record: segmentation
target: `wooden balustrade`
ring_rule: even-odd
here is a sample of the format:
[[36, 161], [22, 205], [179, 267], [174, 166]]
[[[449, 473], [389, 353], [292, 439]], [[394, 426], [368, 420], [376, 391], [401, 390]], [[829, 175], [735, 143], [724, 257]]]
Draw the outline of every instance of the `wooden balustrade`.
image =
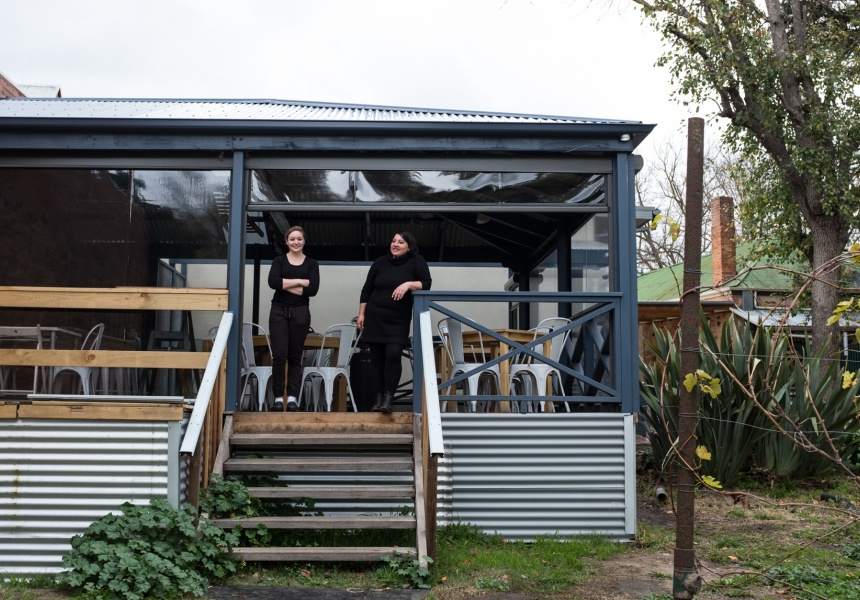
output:
[[[70, 309], [108, 310], [226, 311], [228, 295], [226, 289], [192, 288], [159, 288], [137, 287], [96, 288], [33, 287], [0, 286], [0, 308]], [[205, 369], [208, 361], [208, 352], [198, 352], [33, 349], [16, 348], [12, 349], [0, 349], [0, 366], [49, 367], [78, 366], [100, 368], [186, 369]], [[221, 368], [214, 387], [201, 442], [202, 451], [201, 465], [205, 487], [214, 461], [221, 435], [222, 420], [225, 407], [225, 386], [226, 360], [222, 360]], [[14, 418], [10, 409], [0, 411], [0, 418]], [[116, 400], [112, 400], [112, 414], [116, 414]], [[57, 417], [62, 418], [62, 410], [57, 410]], [[29, 323], [14, 323], [23, 327]]]

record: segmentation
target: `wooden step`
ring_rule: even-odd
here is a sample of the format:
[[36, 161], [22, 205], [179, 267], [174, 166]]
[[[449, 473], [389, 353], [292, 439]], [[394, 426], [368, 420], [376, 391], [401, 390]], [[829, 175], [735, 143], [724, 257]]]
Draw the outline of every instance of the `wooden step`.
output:
[[413, 462], [411, 457], [394, 458], [338, 457], [329, 458], [290, 458], [250, 459], [232, 458], [225, 461], [223, 467], [224, 472], [274, 472], [278, 473], [297, 472], [389, 471], [413, 471]]
[[245, 529], [254, 528], [261, 524], [271, 529], [414, 529], [416, 525], [416, 520], [414, 516], [391, 515], [393, 516], [361, 515], [357, 516], [336, 516], [264, 517], [252, 517], [240, 519], [213, 519], [215, 525], [224, 529], [231, 529], [237, 525]]
[[297, 562], [304, 561], [334, 562], [341, 561], [379, 561], [382, 556], [407, 555], [417, 556], [417, 550], [412, 547], [288, 547], [282, 548], [233, 548], [233, 555], [248, 562], [263, 561]]
[[415, 494], [414, 485], [403, 485], [401, 486], [301, 486], [279, 487], [249, 487], [248, 492], [252, 497], [261, 498], [279, 498], [290, 499], [299, 498], [326, 499], [377, 499], [414, 498]]
[[298, 434], [310, 434], [314, 435], [352, 433], [376, 434], [383, 433], [400, 433], [411, 434], [413, 430], [413, 413], [393, 413], [387, 416], [380, 413], [331, 413], [325, 412], [303, 413], [246, 412], [248, 413], [233, 413], [233, 433]]
[[[341, 514], [330, 516], [262, 517], [239, 519], [218, 519], [213, 522], [223, 529], [241, 528], [252, 529], [262, 525], [274, 530], [414, 530], [417, 547], [321, 547], [235, 548], [232, 553], [245, 561], [316, 562], [359, 561], [378, 562], [384, 556], [411, 556], [426, 566], [422, 555], [427, 553], [422, 450], [420, 439], [420, 417], [409, 413], [386, 415], [377, 413], [238, 413], [226, 416], [213, 471], [219, 474], [279, 474], [287, 477], [291, 485], [271, 487], [250, 487], [248, 492], [255, 498], [273, 499], [356, 500], [351, 512], [373, 512], [367, 505], [378, 499], [386, 506], [373, 507], [380, 511], [393, 510], [387, 505], [404, 504], [414, 511], [414, 516], [403, 515]], [[328, 472], [334, 479], [326, 481]], [[241, 458], [250, 454], [256, 458]]]
[[407, 433], [384, 434], [365, 433], [353, 434], [348, 433], [334, 434], [244, 433], [237, 433], [230, 437], [231, 446], [252, 447], [264, 446], [269, 447], [300, 445], [312, 446], [351, 445], [363, 446], [368, 445], [411, 445], [414, 440], [413, 434]]

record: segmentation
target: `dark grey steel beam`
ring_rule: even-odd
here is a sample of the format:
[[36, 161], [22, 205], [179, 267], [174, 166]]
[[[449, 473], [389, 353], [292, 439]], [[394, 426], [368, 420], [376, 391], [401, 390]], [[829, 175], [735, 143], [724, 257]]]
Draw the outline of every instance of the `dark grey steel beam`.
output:
[[612, 273], [613, 291], [622, 292], [618, 314], [613, 321], [612, 342], [612, 372], [616, 387], [622, 400], [622, 413], [638, 413], [638, 367], [638, 318], [635, 243], [635, 211], [634, 162], [629, 154], [618, 154], [615, 158], [615, 166], [610, 187], [611, 208], [615, 209], [610, 211], [612, 239], [610, 261]]
[[451, 213], [455, 212], [476, 213], [532, 213], [536, 214], [559, 213], [565, 214], [576, 213], [607, 213], [610, 209], [604, 204], [578, 204], [574, 205], [562, 203], [556, 204], [504, 204], [492, 205], [488, 204], [390, 203], [379, 202], [337, 203], [316, 204], [308, 203], [267, 202], [249, 204], [247, 210], [253, 212], [298, 212], [302, 211], [318, 213], [329, 212], [414, 212]]
[[227, 347], [226, 382], [226, 411], [237, 411], [237, 402], [240, 392], [241, 368], [239, 360], [241, 353], [244, 294], [245, 245], [244, 240], [246, 221], [246, 214], [244, 207], [247, 201], [246, 197], [248, 188], [245, 175], [244, 161], [245, 155], [240, 151], [233, 155], [231, 179], [231, 191], [228, 242], [227, 282], [228, 296], [228, 308], [234, 315]]

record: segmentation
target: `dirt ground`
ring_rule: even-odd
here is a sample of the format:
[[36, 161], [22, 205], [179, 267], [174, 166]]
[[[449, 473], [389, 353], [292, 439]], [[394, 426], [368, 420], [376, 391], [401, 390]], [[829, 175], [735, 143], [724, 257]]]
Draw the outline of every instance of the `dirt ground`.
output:
[[[440, 600], [465, 600], [476, 598], [483, 600], [638, 600], [649, 594], [659, 595], [672, 593], [673, 552], [634, 547], [629, 552], [618, 554], [605, 561], [591, 560], [588, 564], [589, 576], [575, 588], [548, 596], [477, 590], [473, 588], [447, 588], [443, 585], [433, 587], [432, 598]], [[791, 537], [794, 528], [784, 528], [779, 525], [794, 520], [799, 528], [806, 526], [793, 512], [782, 509], [770, 509], [763, 506], [759, 509], [780, 515], [778, 520], [751, 523], [749, 519], [730, 518], [728, 514], [736, 504], [730, 496], [705, 495], [696, 499], [695, 527], [697, 539], [705, 538], [697, 543], [707, 545], [710, 538], [736, 531], [748, 532], [752, 526], [761, 536], [773, 539]], [[638, 520], [675, 531], [675, 517], [668, 505], [661, 506], [654, 502], [644, 502], [640, 500], [637, 513]], [[716, 582], [729, 573], [736, 574], [744, 570], [733, 564], [727, 558], [726, 563], [718, 564], [702, 559], [697, 548], [698, 572], [704, 582]], [[754, 588], [745, 588], [745, 597], [760, 600], [774, 600], [792, 597], [767, 586], [762, 585]], [[695, 597], [702, 600], [726, 600], [738, 598], [738, 591], [728, 588], [723, 592], [708, 590], [702, 592]], [[747, 503], [746, 508], [755, 508]]]

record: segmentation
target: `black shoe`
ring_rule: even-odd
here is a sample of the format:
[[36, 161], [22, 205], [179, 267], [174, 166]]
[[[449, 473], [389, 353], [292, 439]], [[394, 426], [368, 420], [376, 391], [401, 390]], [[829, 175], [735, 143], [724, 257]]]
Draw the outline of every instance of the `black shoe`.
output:
[[371, 409], [370, 408], [371, 412], [379, 412], [383, 404], [383, 394], [377, 393], [375, 396], [375, 401]]
[[272, 408], [272, 412], [283, 412], [283, 402], [279, 401], [277, 401], [273, 403]]
[[389, 392], [385, 392], [383, 398], [382, 404], [380, 405], [379, 412], [382, 412], [384, 414], [391, 414], [392, 410], [393, 397], [393, 393]]
[[297, 402], [293, 401], [288, 401], [287, 406], [287, 412], [297, 412], [299, 411], [299, 407]]

